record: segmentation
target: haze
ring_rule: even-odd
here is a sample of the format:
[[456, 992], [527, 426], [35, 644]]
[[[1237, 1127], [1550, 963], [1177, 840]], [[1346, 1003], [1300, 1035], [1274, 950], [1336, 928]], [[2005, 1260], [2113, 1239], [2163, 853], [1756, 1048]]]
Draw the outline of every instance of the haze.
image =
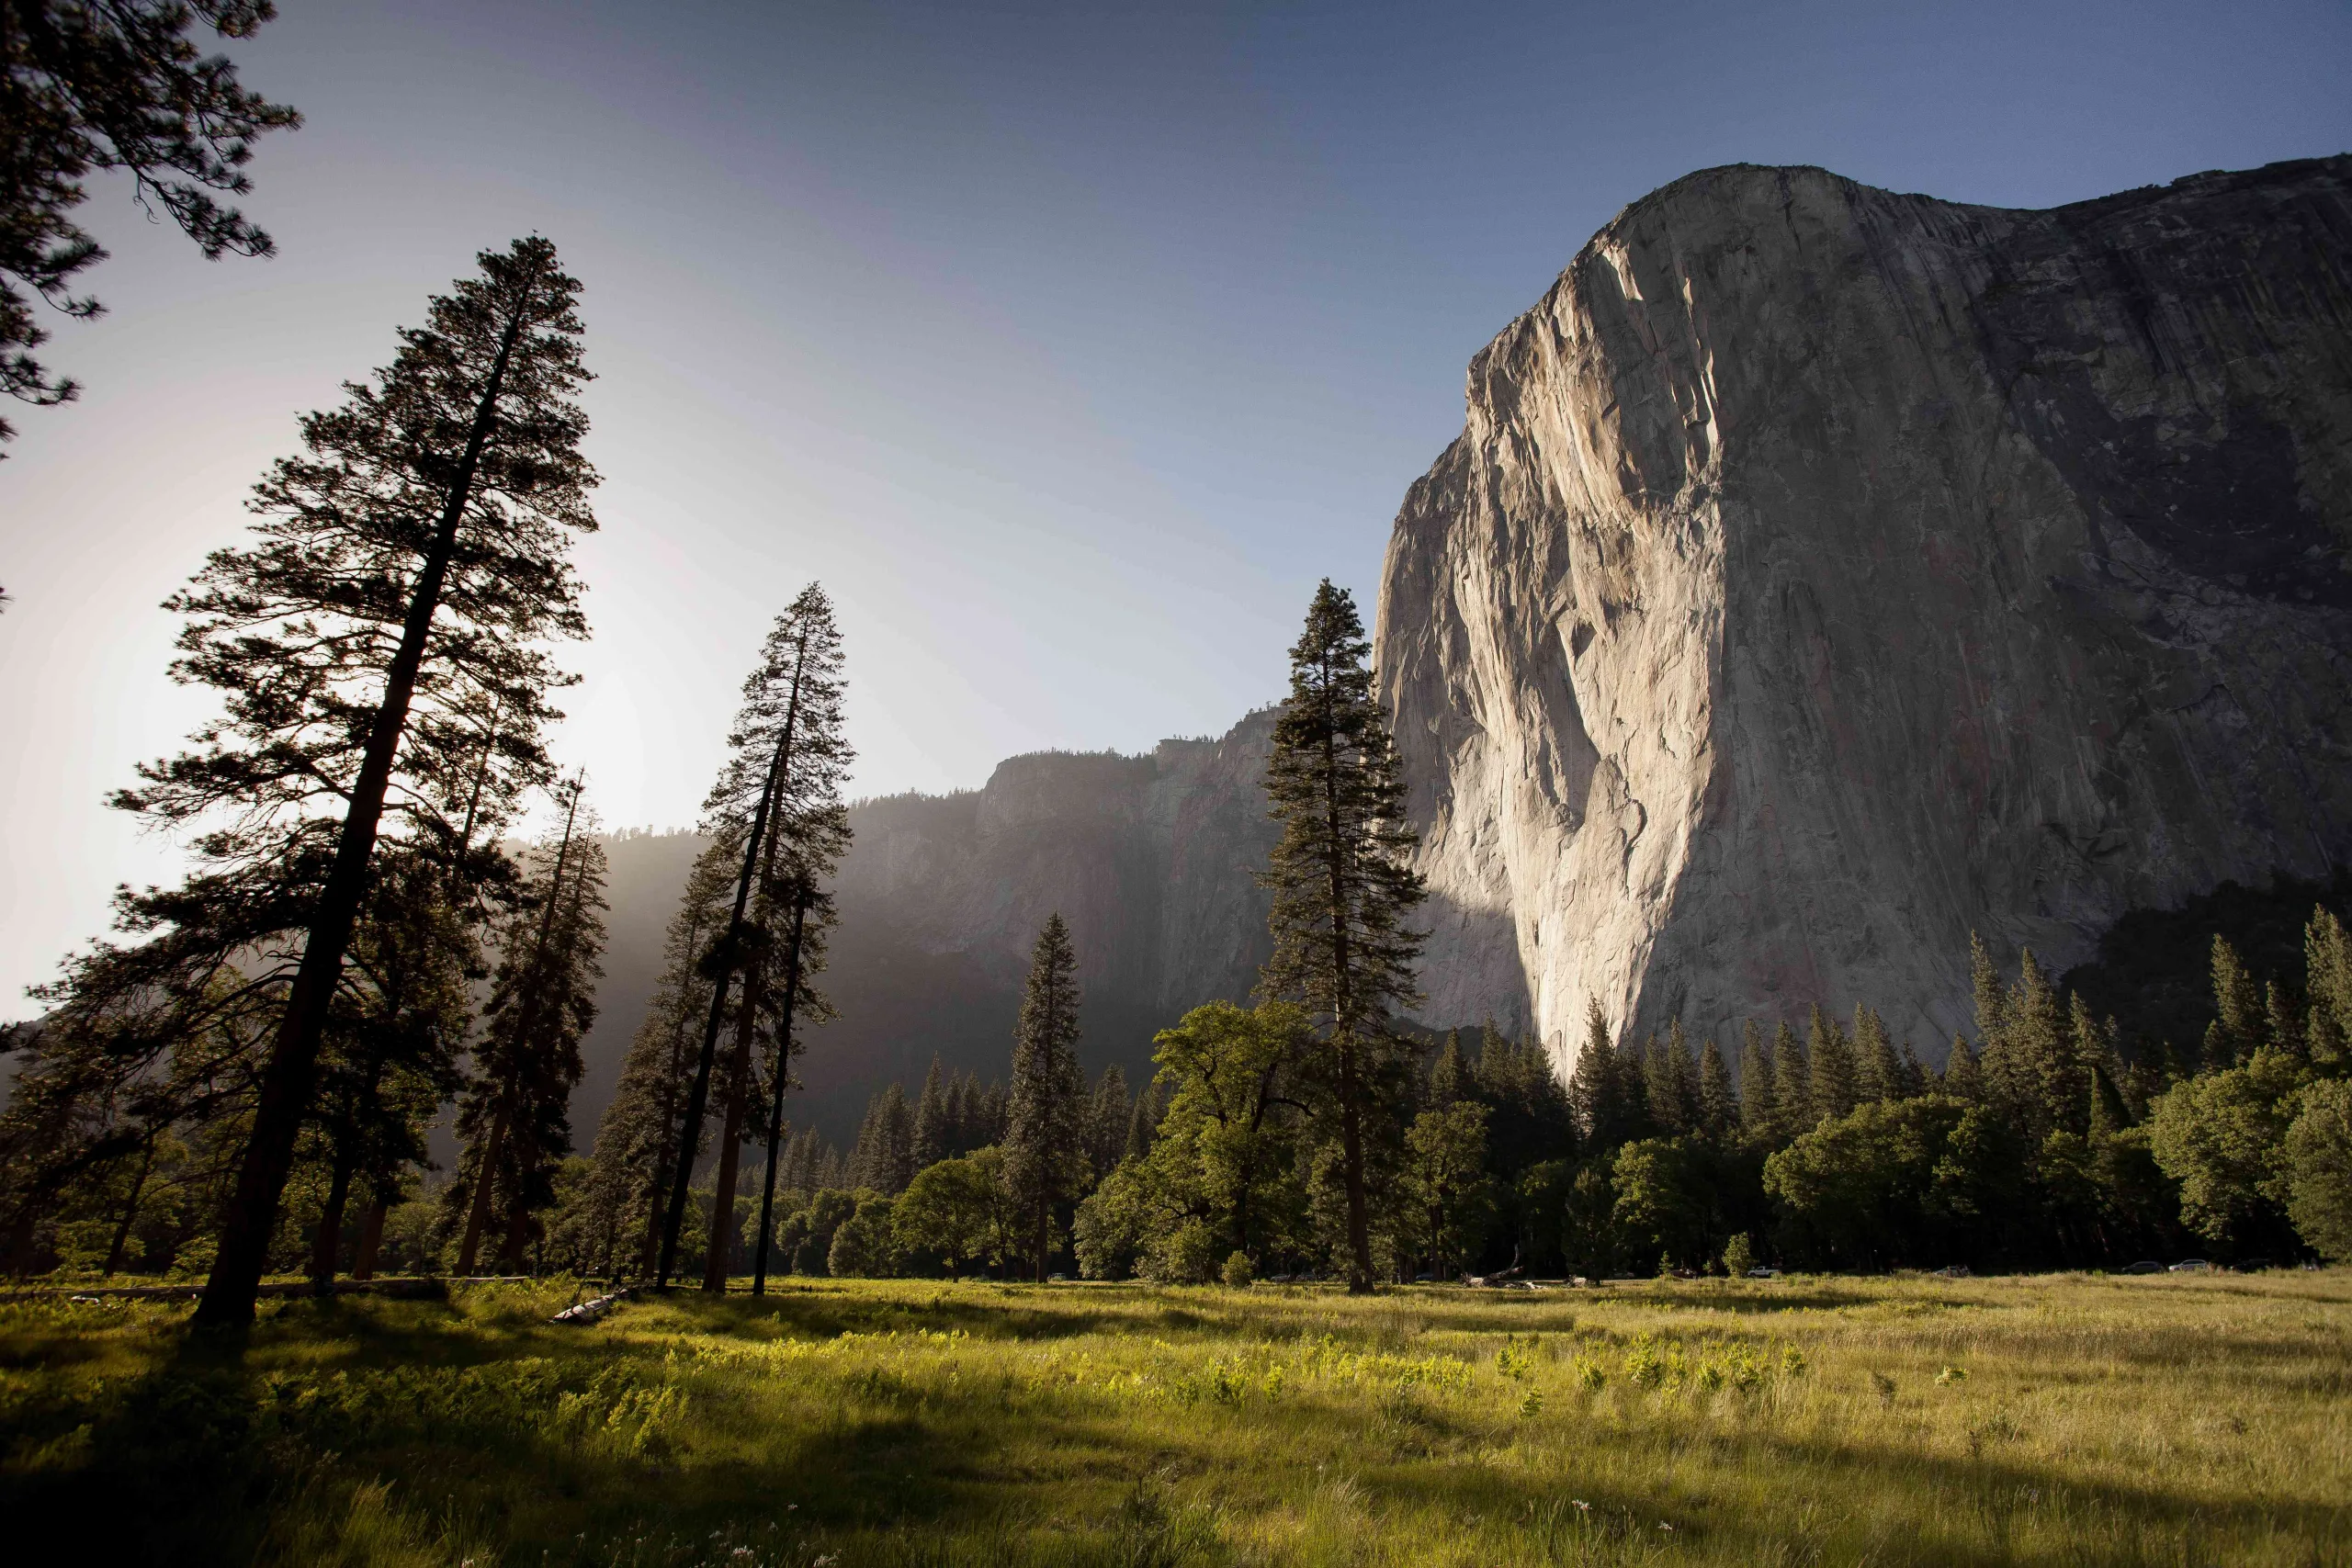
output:
[[1388, 524], [1405, 488], [1460, 429], [1463, 366], [1621, 205], [1691, 169], [1731, 161], [1818, 164], [1869, 183], [1982, 203], [2042, 207], [2197, 172], [2352, 147], [2352, 14], [2339, 4], [1498, 6], [334, 5], [282, 0], [284, 15], [236, 54], [248, 85], [301, 108], [309, 126], [259, 148], [251, 210], [278, 239], [277, 260], [204, 265], [176, 231], [143, 221], [123, 183], [96, 179], [86, 220], [116, 254], [91, 279], [112, 313], [89, 327], [62, 322], [46, 357], [88, 384], [74, 408], [25, 412], [0, 478], [0, 987], [11, 997], [104, 926], [110, 886], [167, 875], [175, 854], [101, 804], [207, 711], [164, 677], [175, 623], [156, 604], [243, 528], [246, 488], [292, 442], [294, 417], [390, 355], [392, 333], [487, 246], [540, 231], [585, 283], [603, 534], [582, 552], [594, 626], [558, 751], [585, 769], [606, 823], [678, 825], [694, 818], [742, 671], [768, 616], [811, 577], [836, 595], [849, 638], [861, 793], [977, 786], [1001, 756], [1047, 747], [1142, 750], [1164, 735], [1216, 732], [1282, 691], [1284, 652], [1316, 579], [1329, 573], [1370, 605]]

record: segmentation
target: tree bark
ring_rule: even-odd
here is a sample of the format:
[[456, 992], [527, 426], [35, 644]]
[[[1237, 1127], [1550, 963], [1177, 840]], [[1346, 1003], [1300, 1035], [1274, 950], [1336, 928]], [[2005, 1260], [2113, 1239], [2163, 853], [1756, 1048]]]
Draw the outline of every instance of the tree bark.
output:
[[378, 1195], [364, 1213], [352, 1273], [356, 1281], [373, 1279], [380, 1247], [389, 1204]]
[[746, 1114], [757, 997], [752, 976], [747, 975], [747, 988], [725, 1089], [725, 1110], [712, 1201], [708, 1247], [703, 1285], [705, 1292], [723, 1293], [731, 1270], [733, 1234], [733, 1201], [740, 1166], [741, 1134]]
[[328, 1192], [314, 1236], [311, 1269], [313, 1290], [319, 1295], [330, 1294], [339, 1258], [341, 1225], [356, 1159], [341, 1145], [347, 1140], [338, 1140]]
[[766, 1135], [765, 1170], [752, 1290], [753, 1296], [763, 1295], [772, 1233], [772, 1223], [777, 1168], [781, 1156], [782, 1111], [790, 1072], [792, 1033], [800, 977], [802, 943], [808, 906], [808, 895], [803, 889], [796, 898], [777, 1055], [777, 1065]]
[[496, 1179], [496, 1166], [503, 1158], [510, 1115], [503, 1102], [493, 1119], [492, 1129], [476, 1168], [473, 1190], [469, 1195], [468, 1219], [460, 1247], [457, 1271], [460, 1277], [473, 1276], [478, 1267], [480, 1241], [486, 1224], [491, 1203], [490, 1191]]
[[458, 536], [484, 447], [495, 424], [497, 401], [537, 282], [534, 271], [514, 303], [406, 616], [330, 869], [262, 1080], [253, 1125], [223, 1224], [217, 1260], [191, 1322], [200, 1327], [250, 1325], [302, 1120], [309, 1107], [327, 1012], [364, 897], [390, 777]]

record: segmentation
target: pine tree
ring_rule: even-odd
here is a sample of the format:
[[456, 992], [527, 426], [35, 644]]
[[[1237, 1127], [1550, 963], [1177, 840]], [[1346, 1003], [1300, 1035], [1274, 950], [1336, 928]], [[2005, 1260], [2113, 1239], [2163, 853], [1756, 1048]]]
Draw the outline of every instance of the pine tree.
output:
[[1983, 1066], [1994, 1101], [2037, 1145], [2052, 1128], [2080, 1122], [2086, 1087], [2075, 1066], [2074, 1047], [2061, 998], [2029, 948], [2020, 952], [2020, 981], [2011, 991], [2004, 1008], [2005, 1032], [1997, 1053], [1988, 1051]]
[[[775, 1105], [790, 1079], [791, 1023], [804, 1005], [797, 977], [812, 953], [808, 937], [831, 920], [831, 901], [821, 884], [846, 841], [846, 814], [837, 797], [849, 753], [840, 730], [840, 644], [823, 592], [812, 583], [775, 622], [744, 685], [725, 761], [704, 807], [706, 830], [741, 844], [732, 906], [707, 963], [713, 990], [681, 1124], [679, 1166], [685, 1168], [702, 1139], [732, 984], [745, 982], [720, 1095], [722, 1119], [713, 1218], [729, 1223], [740, 1146], [752, 1106], [752, 1070], [768, 986], [780, 977], [790, 996], [768, 1021], [778, 1027]], [[667, 1287], [684, 1226], [687, 1183], [673, 1185], [655, 1269], [657, 1286]], [[731, 1258], [715, 1246], [706, 1262], [705, 1289], [722, 1291]], [[811, 991], [805, 1005], [821, 1012], [821, 1002]]]
[[1812, 1066], [1801, 1043], [1784, 1021], [1776, 1029], [1772, 1049], [1775, 1075], [1775, 1096], [1780, 1114], [1779, 1141], [1786, 1144], [1812, 1130], [1821, 1118], [1814, 1099]]
[[906, 1102], [902, 1086], [895, 1081], [871, 1099], [850, 1163], [853, 1184], [890, 1196], [903, 1190], [913, 1175], [913, 1116]]
[[1865, 1004], [1856, 1006], [1853, 1034], [1858, 1100], [1866, 1103], [1893, 1100], [1905, 1097], [1905, 1069], [1879, 1015]]
[[2305, 930], [2306, 988], [2311, 1003], [2305, 1032], [2312, 1065], [2329, 1073], [2340, 1072], [2352, 1056], [2352, 940], [2336, 916], [2323, 907], [2315, 909]]
[[1709, 1139], [1720, 1143], [1727, 1141], [1740, 1124], [1739, 1109], [1724, 1058], [1711, 1034], [1702, 1047], [1699, 1068], [1700, 1126]]
[[604, 943], [605, 851], [579, 816], [582, 787], [576, 782], [565, 791], [565, 826], [534, 851], [534, 867], [523, 882], [524, 906], [510, 922], [481, 1042], [475, 1047], [473, 1080], [461, 1104], [457, 1129], [468, 1145], [458, 1179], [448, 1190], [448, 1203], [465, 1215], [458, 1269], [471, 1275], [493, 1215], [502, 1221], [496, 1257], [510, 1263], [522, 1258], [537, 1212], [553, 1202], [552, 1170], [570, 1146], [568, 1100], [582, 1071], [580, 1044], [595, 1016], [595, 991]]
[[1458, 1031], [1449, 1031], [1430, 1072], [1426, 1100], [1430, 1107], [1442, 1110], [1450, 1108], [1465, 1098], [1470, 1085], [1470, 1075], [1462, 1055]]
[[337, 1274], [344, 1214], [355, 1188], [368, 1194], [372, 1224], [380, 1227], [378, 1195], [399, 1186], [403, 1168], [426, 1159], [426, 1127], [460, 1085], [455, 1057], [471, 1022], [468, 982], [476, 974], [477, 946], [469, 923], [451, 901], [448, 878], [421, 856], [383, 856], [367, 910], [355, 931], [348, 961], [322, 1040], [318, 1127], [328, 1147], [328, 1189], [314, 1234], [311, 1274], [322, 1291]]
[[1067, 925], [1057, 912], [1049, 917], [1035, 946], [1015, 1034], [1011, 1105], [1004, 1143], [1006, 1180], [1020, 1212], [1027, 1217], [1036, 1280], [1043, 1283], [1049, 1262], [1052, 1207], [1070, 1194], [1083, 1160], [1081, 1116], [1082, 1080], [1076, 1063], [1080, 1003], [1075, 956]]
[[626, 1057], [614, 1098], [601, 1121], [594, 1145], [594, 1176], [620, 1228], [638, 1235], [636, 1267], [639, 1274], [651, 1274], [655, 1266], [661, 1223], [676, 1165], [679, 1134], [701, 1025], [708, 1008], [710, 981], [702, 970], [728, 913], [737, 847], [722, 838], [710, 843], [692, 863], [684, 894], [665, 932], [661, 976]]
[[1777, 1141], [1781, 1121], [1772, 1051], [1751, 1019], [1743, 1022], [1741, 1063], [1739, 1080], [1741, 1121], [1745, 1135], [1752, 1143], [1768, 1144]]
[[1263, 881], [1272, 893], [1270, 919], [1274, 951], [1262, 977], [1267, 995], [1300, 1003], [1317, 1023], [1326, 1056], [1325, 1076], [1339, 1114], [1351, 1292], [1369, 1292], [1373, 1275], [1365, 1162], [1366, 1121], [1400, 1109], [1372, 1102], [1374, 1088], [1386, 1077], [1376, 1059], [1394, 1052], [1390, 1016], [1417, 999], [1412, 970], [1420, 942], [1407, 921], [1425, 894], [1421, 880], [1407, 863], [1417, 839], [1403, 818], [1404, 791], [1385, 720], [1373, 694], [1368, 644], [1351, 596], [1326, 580], [1319, 586], [1292, 656], [1292, 690], [1275, 727], [1267, 777], [1268, 796], [1283, 829]]
[[[0, 392], [40, 407], [70, 401], [80, 390], [71, 380], [52, 379], [29, 353], [46, 341], [27, 290], [72, 319], [87, 320], [104, 313], [96, 299], [72, 296], [73, 279], [107, 254], [69, 215], [85, 197], [85, 177], [94, 169], [130, 171], [142, 208], [160, 206], [207, 257], [274, 254], [270, 237], [215, 195], [243, 196], [252, 188], [245, 169], [255, 137], [301, 124], [299, 113], [242, 88], [232, 62], [203, 53], [187, 33], [199, 18], [222, 39], [246, 39], [276, 14], [266, 0], [13, 0], [0, 9]], [[15, 433], [0, 419], [0, 443]]]
[[1808, 1037], [1813, 1111], [1816, 1120], [1837, 1120], [1849, 1114], [1858, 1103], [1858, 1075], [1853, 1044], [1841, 1029], [1816, 1006], [1811, 1010]]
[[913, 1163], [918, 1171], [950, 1157], [950, 1122], [949, 1097], [940, 1057], [935, 1054], [929, 1068], [916, 1107], [913, 1127]]
[[[175, 677], [222, 694], [226, 717], [197, 732], [197, 749], [153, 767], [115, 803], [163, 826], [213, 824], [196, 842], [204, 869], [189, 891], [274, 890], [301, 937], [301, 953], [267, 1055], [199, 1324], [247, 1323], [302, 1126], [313, 1109], [321, 1043], [384, 834], [456, 863], [452, 874], [475, 881], [495, 852], [460, 838], [460, 805], [482, 780], [484, 714], [499, 715], [491, 794], [502, 805], [548, 773], [538, 739], [557, 675], [541, 646], [548, 637], [585, 635], [567, 555], [572, 535], [594, 529], [586, 497], [596, 478], [577, 451], [586, 426], [573, 398], [583, 380], [574, 282], [560, 270], [552, 245], [536, 237], [481, 256], [481, 273], [431, 301], [426, 326], [405, 331], [395, 360], [334, 410], [302, 419], [303, 456], [282, 459], [255, 489], [256, 543], [219, 552], [168, 607], [187, 616]], [[158, 922], [176, 919], [160, 904], [148, 905]]]
[[2211, 953], [2212, 985], [2218, 1016], [2206, 1035], [2205, 1056], [2210, 1066], [2227, 1066], [2248, 1060], [2263, 1042], [2264, 1011], [2260, 988], [2233, 946], [2217, 933]]
[[1965, 1037], [1956, 1034], [1946, 1062], [1939, 1088], [1941, 1093], [1972, 1103], [1983, 1103], [1985, 1092], [1978, 1055]]
[[[836, 1014], [814, 981], [827, 967], [830, 932], [838, 916], [829, 883], [852, 838], [842, 794], [854, 751], [846, 740], [842, 644], [829, 598], [812, 582], [781, 617], [771, 643], [786, 670], [786, 728], [794, 736], [776, 780], [773, 859], [763, 879], [746, 948], [744, 1010], [753, 1016], [770, 1010], [764, 1173], [754, 1266], [753, 1294], [763, 1293], [771, 1247], [785, 1097], [792, 1082], [792, 1064], [803, 1048], [797, 1026], [827, 1022]], [[888, 1132], [892, 1141], [885, 1191], [897, 1192], [911, 1179], [911, 1122], [896, 1084], [897, 1103]]]
[[1106, 1067], [1095, 1089], [1087, 1113], [1087, 1139], [1089, 1161], [1098, 1180], [1117, 1166], [1124, 1155], [1132, 1107], [1123, 1070], [1115, 1064]]

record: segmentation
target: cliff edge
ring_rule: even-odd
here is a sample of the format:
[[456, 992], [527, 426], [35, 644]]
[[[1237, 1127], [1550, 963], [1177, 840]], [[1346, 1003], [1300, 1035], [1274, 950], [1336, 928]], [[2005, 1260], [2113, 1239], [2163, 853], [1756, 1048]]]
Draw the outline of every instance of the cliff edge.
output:
[[1725, 167], [1692, 175], [1631, 206], [1588, 244], [1550, 291], [1472, 362], [1465, 431], [1408, 495], [1386, 554], [1376, 643], [1382, 692], [1396, 718], [1432, 900], [1429, 1018], [1529, 1017], [1566, 1071], [1591, 1003], [1623, 1033], [1683, 1021], [1730, 1043], [1740, 1023], [1869, 1002], [1931, 1055], [1969, 1020], [1968, 934], [2067, 967], [2127, 908], [2174, 905], [2228, 878], [2324, 877], [2352, 847], [2352, 156], [2196, 177], [2042, 212], [1969, 207], [1870, 188], [1813, 168]]

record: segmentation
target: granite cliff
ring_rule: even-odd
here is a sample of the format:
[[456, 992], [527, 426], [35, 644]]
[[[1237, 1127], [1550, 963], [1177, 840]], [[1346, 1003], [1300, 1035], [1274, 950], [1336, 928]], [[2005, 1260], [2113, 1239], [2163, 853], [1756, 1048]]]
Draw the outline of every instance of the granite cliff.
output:
[[[952, 1068], [1005, 1076], [1028, 951], [1047, 915], [1058, 910], [1072, 926], [1085, 1001], [1081, 1061], [1093, 1071], [1116, 1062], [1137, 1082], [1148, 1068], [1153, 1033], [1205, 999], [1246, 999], [1267, 952], [1265, 897], [1253, 880], [1275, 838], [1261, 784], [1274, 715], [1265, 709], [1216, 739], [1169, 739], [1144, 756], [1047, 752], [1007, 759], [978, 791], [877, 798], [852, 807], [853, 843], [835, 886], [842, 918], [824, 984], [842, 1018], [810, 1033], [792, 1114], [840, 1139], [853, 1134], [870, 1092], [895, 1077], [916, 1089], [934, 1052]], [[583, 1049], [587, 1067], [571, 1118], [583, 1148], [610, 1094], [657, 977], [662, 934], [702, 840], [684, 833], [627, 835], [611, 841], [613, 917], [597, 1023]]]
[[1466, 429], [1407, 497], [1385, 558], [1376, 648], [1382, 692], [1396, 716], [1433, 899], [1430, 1017], [1527, 1016], [1567, 1068], [1591, 1002], [1624, 1032], [1684, 1021], [1728, 1041], [1740, 1022], [1871, 1002], [1930, 1053], [1968, 1021], [1968, 934], [2066, 968], [2129, 908], [2173, 906], [2227, 879], [2323, 878], [2352, 854], [2352, 157], [2192, 178], [2043, 212], [1963, 206], [1869, 188], [1815, 169], [1735, 167], [1696, 173], [1627, 208], [1470, 367]]

